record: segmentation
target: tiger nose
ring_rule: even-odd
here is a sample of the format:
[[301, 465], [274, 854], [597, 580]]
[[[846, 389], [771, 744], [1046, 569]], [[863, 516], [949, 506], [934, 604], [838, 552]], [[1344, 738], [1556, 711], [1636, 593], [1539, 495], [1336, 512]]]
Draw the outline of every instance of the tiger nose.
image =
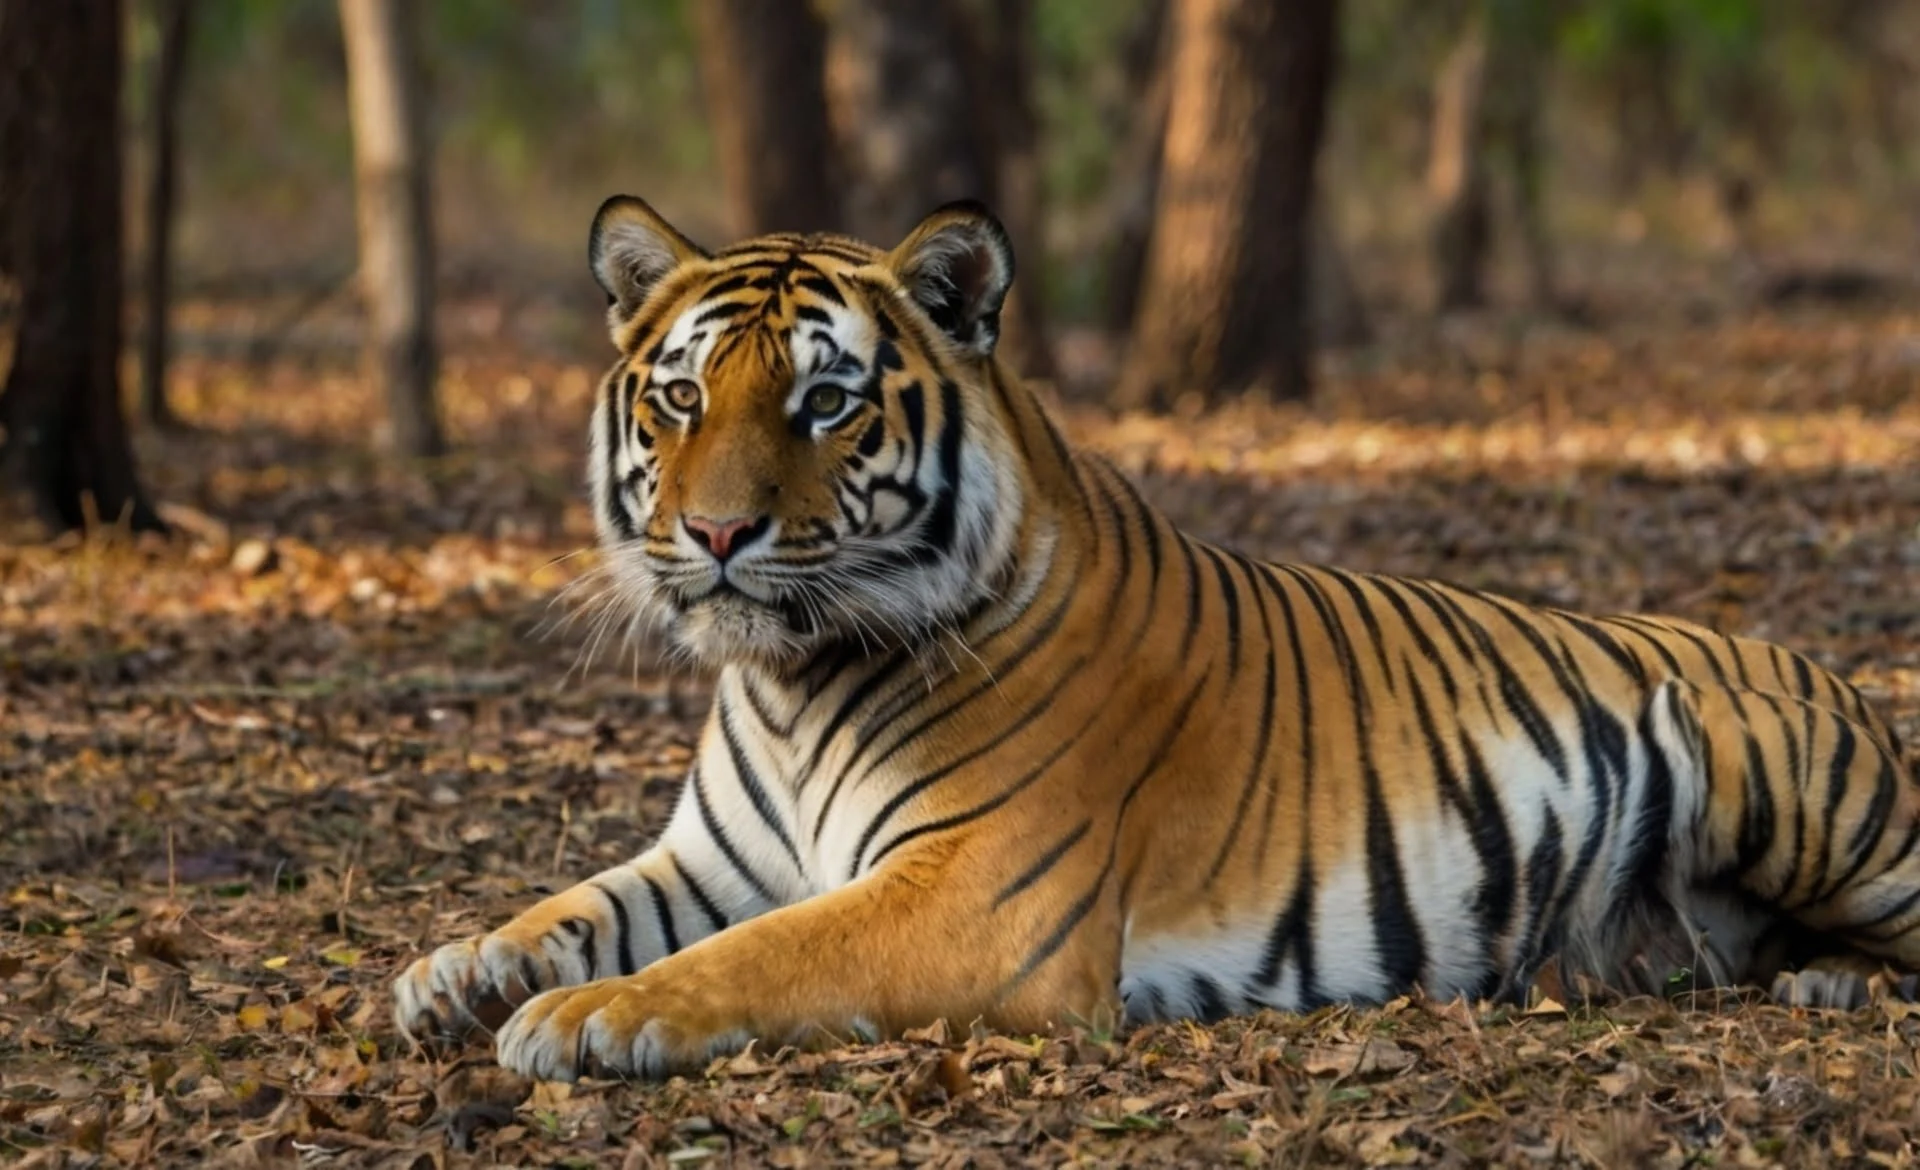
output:
[[683, 523], [694, 540], [705, 548], [718, 560], [725, 561], [732, 553], [765, 533], [770, 528], [770, 517], [764, 515], [756, 518], [745, 517], [717, 520], [690, 515], [683, 517]]

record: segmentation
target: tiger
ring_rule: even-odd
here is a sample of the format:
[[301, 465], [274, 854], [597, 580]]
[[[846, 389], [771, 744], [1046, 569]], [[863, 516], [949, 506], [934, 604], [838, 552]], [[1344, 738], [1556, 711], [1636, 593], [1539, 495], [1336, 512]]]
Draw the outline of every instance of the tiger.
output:
[[1920, 960], [1920, 807], [1913, 764], [1887, 719], [1850, 683], [1785, 647], [1652, 615], [1590, 616], [1431, 579], [1254, 559], [1178, 528], [1108, 461], [1067, 442], [1050, 406], [994, 352], [1015, 258], [1001, 223], [977, 201], [940, 206], [889, 251], [840, 234], [768, 234], [705, 251], [636, 197], [612, 196], [596, 212], [587, 250], [618, 356], [595, 393], [587, 465], [600, 563], [627, 614], [714, 678], [712, 704], [668, 824], [644, 852], [532, 905], [500, 928], [416, 958], [392, 985], [396, 1028], [427, 1047], [491, 1033], [497, 1062], [530, 1078], [666, 1077], [743, 1048], [872, 1042], [939, 1021], [1018, 1034], [1383, 1003], [1402, 995], [1524, 1003], [1544, 971], [1633, 994], [1749, 985], [1799, 1009], [1848, 1008], [1911, 991]]

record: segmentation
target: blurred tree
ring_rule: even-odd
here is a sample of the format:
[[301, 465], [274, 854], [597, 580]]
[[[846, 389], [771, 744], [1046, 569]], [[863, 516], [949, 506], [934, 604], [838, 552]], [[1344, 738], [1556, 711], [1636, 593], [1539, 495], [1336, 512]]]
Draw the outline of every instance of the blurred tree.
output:
[[1165, 409], [1190, 396], [1204, 407], [1245, 394], [1276, 400], [1302, 399], [1310, 393], [1309, 216], [1336, 52], [1337, 0], [1174, 0], [1169, 105], [1157, 210], [1144, 285], [1135, 317], [1134, 340], [1115, 396], [1124, 407]]
[[839, 230], [841, 217], [835, 191], [834, 141], [828, 124], [824, 88], [825, 32], [811, 6], [795, 0], [701, 0], [693, 6], [697, 22], [700, 65], [708, 115], [735, 232], [744, 235], [776, 230]]
[[1531, 298], [1549, 312], [1558, 307], [1551, 250], [1542, 203], [1545, 163], [1540, 143], [1540, 119], [1552, 46], [1552, 6], [1535, 0], [1481, 0], [1470, 14], [1459, 39], [1444, 60], [1436, 82], [1427, 181], [1432, 214], [1430, 237], [1437, 310], [1448, 311], [1483, 304], [1492, 226], [1492, 173], [1499, 168], [1510, 180], [1515, 221], [1526, 258]]
[[7, 110], [7, 154], [0, 182], [14, 186], [6, 228], [22, 297], [13, 358], [0, 401], [7, 478], [51, 527], [66, 529], [124, 521], [137, 531], [165, 529], [138, 482], [120, 399], [123, 224], [120, 96], [123, 71], [123, 9], [119, 0], [7, 0], [0, 8], [0, 109]]
[[1113, 331], [1124, 332], [1132, 323], [1145, 270], [1160, 173], [1168, 103], [1168, 55], [1165, 49], [1168, 0], [1147, 0], [1120, 47], [1121, 86], [1111, 134], [1120, 142], [1106, 194], [1110, 229], [1106, 276], [1105, 323]]
[[994, 114], [992, 141], [997, 192], [996, 211], [1010, 234], [1026, 275], [1005, 308], [1007, 334], [1003, 344], [1009, 360], [1027, 377], [1051, 379], [1056, 373], [1046, 335], [1043, 306], [1044, 214], [1045, 208], [1040, 151], [1040, 127], [1033, 94], [1035, 14], [1032, 0], [990, 0], [975, 12], [976, 26], [984, 30], [986, 45], [985, 86]]
[[158, 0], [160, 47], [152, 97], [150, 157], [151, 166], [145, 206], [147, 251], [142, 292], [144, 328], [140, 352], [140, 394], [142, 410], [149, 423], [162, 427], [176, 423], [166, 392], [174, 209], [177, 196], [178, 114], [195, 0]]
[[406, 455], [427, 456], [443, 453], [446, 446], [435, 403], [434, 258], [427, 145], [415, 6], [405, 0], [340, 0], [355, 160], [361, 284], [368, 317], [365, 369], [387, 401], [392, 446]]
[[[848, 173], [848, 215], [853, 232], [884, 246], [899, 241], [930, 209], [954, 199], [971, 198], [1001, 208], [1000, 137], [1009, 119], [1032, 118], [1031, 111], [1008, 113], [1020, 98], [1002, 95], [990, 102], [986, 51], [959, 0], [827, 0], [828, 38], [826, 83], [831, 121]], [[1003, 314], [1002, 355], [1025, 374], [1049, 369], [1040, 317], [1039, 241], [1014, 236], [1019, 277]], [[1025, 4], [1004, 6], [1021, 26], [1031, 17]], [[1027, 32], [1002, 28], [997, 49]], [[1008, 218], [1010, 230], [1022, 227], [1018, 213]]]

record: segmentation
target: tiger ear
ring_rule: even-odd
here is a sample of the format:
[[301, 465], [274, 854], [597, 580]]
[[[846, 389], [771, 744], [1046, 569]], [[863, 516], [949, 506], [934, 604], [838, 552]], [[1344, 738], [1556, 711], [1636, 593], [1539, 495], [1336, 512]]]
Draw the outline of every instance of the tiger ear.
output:
[[1014, 256], [1009, 234], [987, 207], [977, 201], [965, 200], [944, 205], [927, 216], [887, 257], [887, 266], [939, 329], [972, 354], [984, 357], [992, 352], [999, 335], [999, 315], [1014, 276]]
[[642, 199], [626, 195], [614, 195], [603, 202], [594, 219], [589, 238], [588, 257], [593, 276], [608, 296], [610, 325], [616, 332], [639, 308], [663, 278], [683, 264], [709, 255], [670, 225]]

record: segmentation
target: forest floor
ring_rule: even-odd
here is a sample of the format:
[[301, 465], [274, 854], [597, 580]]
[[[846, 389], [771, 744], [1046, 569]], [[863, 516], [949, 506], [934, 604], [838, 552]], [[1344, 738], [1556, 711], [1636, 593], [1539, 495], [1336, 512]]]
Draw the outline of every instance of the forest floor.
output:
[[[0, 545], [0, 1161], [22, 1164], [1061, 1165], [1913, 1165], [1920, 1152], [1920, 1025], [1903, 1006], [1824, 1014], [1781, 1010], [1750, 995], [1696, 1002], [1583, 1002], [1544, 986], [1530, 1011], [1406, 1000], [1375, 1009], [1035, 1038], [946, 1033], [813, 1055], [756, 1051], [663, 1084], [532, 1085], [494, 1069], [484, 1044], [439, 1064], [412, 1053], [390, 1024], [389, 978], [422, 949], [499, 923], [537, 896], [636, 851], [671, 807], [707, 697], [704, 681], [610, 649], [587, 656], [593, 627], [556, 595], [593, 560], [579, 477], [593, 369], [458, 348], [445, 373], [447, 413], [461, 453], [426, 466], [371, 455], [373, 406], [346, 370], [186, 360], [176, 392], [193, 434], [142, 438], [142, 472], [181, 524], [175, 538]], [[1182, 523], [1261, 555], [1434, 575], [1586, 610], [1654, 609], [1788, 642], [1849, 677], [1920, 735], [1920, 310], [1897, 307], [1685, 318], [1654, 315], [1601, 333], [1485, 325], [1332, 361], [1312, 410], [1242, 410], [1199, 422], [1110, 417], [1085, 405], [1067, 411], [1074, 437], [1113, 455]]]

